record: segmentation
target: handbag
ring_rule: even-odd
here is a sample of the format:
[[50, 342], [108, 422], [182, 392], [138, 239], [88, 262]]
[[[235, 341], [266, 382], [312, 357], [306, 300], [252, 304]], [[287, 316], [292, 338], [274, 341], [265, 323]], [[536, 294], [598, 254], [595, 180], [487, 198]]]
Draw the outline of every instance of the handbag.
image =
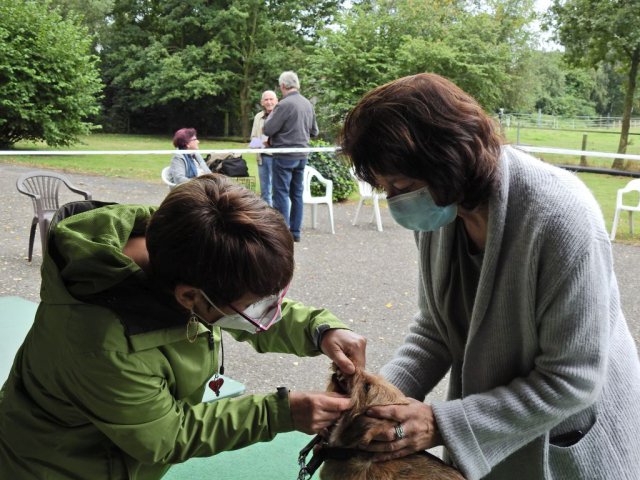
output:
[[208, 166], [212, 172], [219, 173], [231, 177], [245, 177], [249, 176], [248, 167], [246, 161], [240, 156], [236, 157], [230, 155], [222, 159], [214, 159]]

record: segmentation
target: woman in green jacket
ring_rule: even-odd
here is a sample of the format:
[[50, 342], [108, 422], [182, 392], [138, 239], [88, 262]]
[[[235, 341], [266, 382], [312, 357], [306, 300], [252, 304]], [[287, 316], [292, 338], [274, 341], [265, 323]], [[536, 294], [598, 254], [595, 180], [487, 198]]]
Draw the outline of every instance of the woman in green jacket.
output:
[[298, 430], [308, 433], [319, 432], [333, 423], [349, 403], [348, 399], [323, 393], [282, 392], [201, 403], [207, 380], [221, 370], [219, 359], [222, 327], [238, 340], [247, 341], [259, 352], [285, 352], [307, 357], [324, 352], [347, 373], [365, 364], [365, 341], [324, 310], [309, 308], [283, 297], [294, 270], [293, 239], [281, 216], [253, 193], [217, 175], [204, 175], [174, 189], [157, 209], [144, 206], [79, 202], [63, 207], [53, 219], [42, 269], [41, 301], [33, 326], [16, 356], [9, 378], [0, 392], [0, 478], [23, 479], [160, 479], [173, 464], [272, 439], [277, 433]]

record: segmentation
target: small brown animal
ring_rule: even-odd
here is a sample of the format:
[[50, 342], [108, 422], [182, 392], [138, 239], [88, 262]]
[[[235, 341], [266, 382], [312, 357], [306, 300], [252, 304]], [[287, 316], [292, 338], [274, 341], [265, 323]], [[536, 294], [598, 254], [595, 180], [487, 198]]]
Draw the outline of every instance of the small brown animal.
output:
[[364, 414], [368, 408], [375, 406], [398, 405], [407, 405], [408, 401], [401, 391], [378, 375], [358, 370], [350, 377], [343, 376], [339, 370], [333, 374], [327, 390], [351, 395], [352, 407], [344, 412], [330, 434], [327, 446], [354, 449], [354, 455], [347, 459], [326, 458], [320, 473], [320, 480], [465, 480], [459, 471], [446, 464], [438, 458], [426, 452], [412, 454], [401, 458], [383, 462], [375, 462], [371, 460], [373, 453], [357, 450], [358, 445], [367, 445], [380, 432], [393, 430], [395, 425], [392, 421], [368, 417]]

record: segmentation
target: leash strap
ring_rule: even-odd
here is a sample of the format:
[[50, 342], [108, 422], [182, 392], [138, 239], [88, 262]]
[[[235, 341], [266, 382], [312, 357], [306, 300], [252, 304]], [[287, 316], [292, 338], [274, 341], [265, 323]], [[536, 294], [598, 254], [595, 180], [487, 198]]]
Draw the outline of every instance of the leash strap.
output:
[[317, 455], [313, 455], [311, 460], [307, 466], [306, 461], [307, 456], [313, 449], [316, 445], [320, 443], [323, 439], [320, 435], [316, 435], [299, 453], [298, 462], [300, 469], [298, 476], [298, 480], [306, 480], [311, 478], [319, 466], [321, 465], [322, 461], [317, 458]]
[[307, 480], [311, 478], [324, 461], [328, 459], [337, 460], [347, 460], [362, 452], [355, 449], [336, 447], [328, 447], [324, 446], [314, 453], [309, 463], [306, 463], [306, 458], [313, 448], [324, 440], [319, 434], [306, 446], [300, 451], [298, 461], [300, 468], [298, 480]]

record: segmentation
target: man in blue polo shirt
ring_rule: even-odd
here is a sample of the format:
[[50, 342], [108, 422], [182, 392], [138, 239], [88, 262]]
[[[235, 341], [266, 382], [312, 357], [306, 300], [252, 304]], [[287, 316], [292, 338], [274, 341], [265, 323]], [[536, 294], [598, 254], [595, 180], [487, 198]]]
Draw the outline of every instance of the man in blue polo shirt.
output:
[[[283, 98], [276, 106], [265, 122], [264, 127], [264, 134], [269, 137], [271, 148], [308, 148], [310, 137], [319, 135], [314, 108], [310, 101], [299, 93], [300, 84], [297, 74], [291, 71], [286, 71], [279, 76], [279, 85]], [[307, 153], [279, 153], [273, 155], [273, 205], [283, 216], [296, 242], [300, 242], [303, 213], [303, 202], [302, 198], [304, 171], [307, 161]]]

